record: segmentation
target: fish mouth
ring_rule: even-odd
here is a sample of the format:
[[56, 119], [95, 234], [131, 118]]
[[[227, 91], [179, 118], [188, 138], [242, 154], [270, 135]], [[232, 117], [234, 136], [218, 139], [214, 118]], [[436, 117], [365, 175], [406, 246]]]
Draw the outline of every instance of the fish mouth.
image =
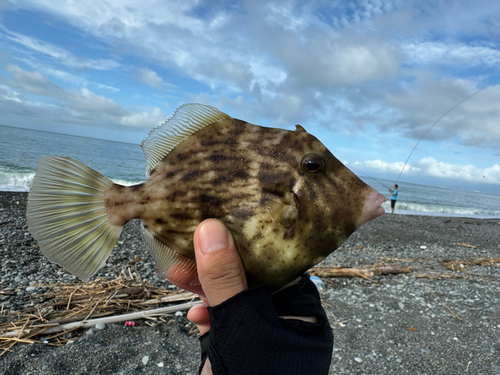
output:
[[385, 212], [384, 208], [380, 205], [386, 201], [386, 197], [369, 187], [370, 190], [365, 200], [362, 213], [360, 218], [358, 222], [359, 226], [380, 216], [384, 214]]

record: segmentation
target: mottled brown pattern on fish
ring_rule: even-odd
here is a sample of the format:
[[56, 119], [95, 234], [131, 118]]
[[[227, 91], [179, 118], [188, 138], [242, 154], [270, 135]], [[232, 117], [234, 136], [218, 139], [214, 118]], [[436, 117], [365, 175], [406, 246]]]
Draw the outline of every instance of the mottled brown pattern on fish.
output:
[[[203, 128], [182, 142], [152, 170], [146, 182], [139, 187], [119, 188], [115, 185], [107, 194], [107, 206], [109, 215], [117, 224], [135, 218], [140, 218], [149, 232], [170, 248], [189, 258], [194, 259], [192, 240], [194, 229], [203, 219], [215, 217], [223, 221], [232, 233], [250, 279], [276, 286], [283, 285], [323, 259], [352, 233], [363, 206], [363, 192], [365, 185], [339, 162], [317, 139], [299, 128], [295, 131], [266, 128], [229, 118]], [[326, 162], [325, 171], [316, 175], [306, 173], [300, 167], [302, 156], [312, 152], [322, 155]]]

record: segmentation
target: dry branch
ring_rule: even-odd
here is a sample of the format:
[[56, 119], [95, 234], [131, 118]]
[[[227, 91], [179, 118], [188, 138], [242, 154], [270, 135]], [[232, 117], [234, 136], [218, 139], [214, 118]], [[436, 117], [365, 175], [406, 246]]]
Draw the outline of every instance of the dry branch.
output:
[[321, 277], [370, 277], [380, 275], [393, 274], [410, 273], [412, 268], [406, 267], [378, 266], [372, 266], [374, 267], [358, 268], [350, 268], [328, 267], [314, 267], [308, 271], [311, 275], [315, 275]]
[[465, 243], [457, 243], [458, 246], [464, 247], [471, 248], [475, 249], [477, 246], [473, 245], [471, 245]]
[[467, 259], [445, 260], [443, 261], [443, 265], [447, 268], [451, 270], [456, 271], [454, 270], [462, 271], [468, 266], [479, 266], [490, 267], [494, 266], [500, 262], [500, 258], [478, 258], [474, 259], [470, 259], [466, 260]]

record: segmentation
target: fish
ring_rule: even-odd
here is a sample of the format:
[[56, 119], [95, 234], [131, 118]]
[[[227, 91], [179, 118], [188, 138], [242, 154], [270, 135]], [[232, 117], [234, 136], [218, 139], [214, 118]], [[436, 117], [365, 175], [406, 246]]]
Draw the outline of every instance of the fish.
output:
[[123, 225], [134, 219], [140, 219], [146, 243], [153, 256], [157, 272], [163, 279], [176, 279], [176, 284], [191, 285], [198, 283], [193, 243], [193, 234], [198, 224], [208, 218], [217, 218], [225, 224], [232, 234], [250, 285], [265, 285], [277, 290], [323, 260], [336, 249], [361, 225], [383, 214], [382, 203], [387, 199], [363, 182], [343, 164], [316, 138], [299, 125], [293, 130], [264, 127], [234, 118], [211, 106], [195, 103], [180, 106], [171, 118], [150, 132], [141, 145], [146, 161], [146, 182], [131, 186], [122, 186], [76, 160], [67, 157], [47, 155], [40, 159], [28, 197], [27, 210], [28, 229], [38, 243], [42, 253], [50, 260], [84, 281], [90, 279], [104, 264], [119, 238]]

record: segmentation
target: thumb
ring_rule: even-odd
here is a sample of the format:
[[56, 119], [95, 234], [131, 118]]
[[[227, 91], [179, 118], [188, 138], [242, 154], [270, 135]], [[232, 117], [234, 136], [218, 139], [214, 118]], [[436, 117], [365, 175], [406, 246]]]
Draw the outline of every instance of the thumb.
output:
[[214, 306], [219, 304], [231, 297], [247, 288], [247, 283], [242, 261], [236, 249], [232, 235], [221, 221], [214, 219], [208, 219], [201, 223], [196, 229], [194, 235], [194, 245], [198, 275], [203, 290], [210, 306]]

